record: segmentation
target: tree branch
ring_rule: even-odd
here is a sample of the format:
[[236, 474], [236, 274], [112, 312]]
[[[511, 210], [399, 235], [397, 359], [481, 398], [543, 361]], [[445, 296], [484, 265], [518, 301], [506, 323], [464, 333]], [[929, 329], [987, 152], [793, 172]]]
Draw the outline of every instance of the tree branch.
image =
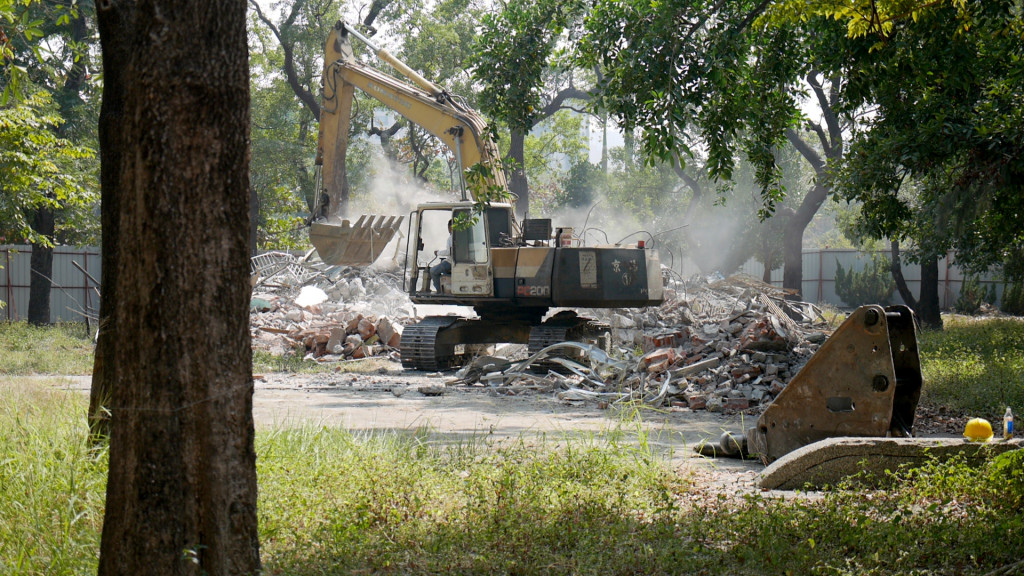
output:
[[[814, 92], [821, 108], [823, 117], [828, 128], [830, 139], [827, 147], [823, 147], [827, 157], [833, 158], [841, 152], [842, 133], [840, 124], [837, 116], [832, 108], [832, 102], [825, 92], [822, 84], [818, 79], [818, 73], [815, 69], [807, 74], [806, 80]], [[834, 86], [835, 82], [830, 82]]]
[[787, 128], [785, 133], [788, 141], [798, 150], [811, 165], [819, 177], [824, 176], [824, 171], [825, 165], [819, 154], [812, 148], [791, 128]]
[[817, 135], [824, 151], [827, 157], [830, 155], [831, 145], [823, 128], [818, 124], [811, 122], [807, 122], [806, 126]]
[[363, 25], [370, 28], [373, 28], [373, 23], [382, 10], [388, 6], [391, 2], [391, 0], [374, 0], [371, 5], [367, 15], [363, 20]]
[[591, 93], [574, 87], [570, 87], [559, 91], [546, 106], [540, 110], [530, 127], [535, 126], [545, 119], [551, 116], [561, 109], [571, 109], [575, 111], [579, 111], [572, 107], [564, 104], [566, 100], [576, 100], [589, 101], [592, 97]]
[[299, 80], [295, 67], [294, 46], [285, 42], [281, 29], [286, 29], [291, 27], [304, 3], [304, 0], [296, 0], [288, 17], [280, 28], [265, 16], [256, 0], [249, 0], [249, 4], [253, 7], [259, 20], [265, 24], [276, 37], [284, 53], [284, 70], [287, 82], [299, 99], [319, 122], [321, 110], [318, 99], [312, 92], [303, 87]]

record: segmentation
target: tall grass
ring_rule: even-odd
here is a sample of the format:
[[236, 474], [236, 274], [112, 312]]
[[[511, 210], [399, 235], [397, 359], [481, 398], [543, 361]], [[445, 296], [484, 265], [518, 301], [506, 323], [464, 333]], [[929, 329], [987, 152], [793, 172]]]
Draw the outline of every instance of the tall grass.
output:
[[83, 323], [61, 323], [51, 326], [35, 326], [25, 322], [0, 322], [0, 374], [13, 375], [44, 374], [85, 375], [91, 373], [93, 365], [93, 345]]
[[616, 549], [648, 546], [637, 539], [645, 537], [647, 521], [674, 509], [686, 482], [650, 453], [625, 444], [607, 443], [588, 436], [559, 443], [521, 440], [493, 446], [481, 441], [452, 445], [434, 445], [423, 435], [355, 436], [336, 430], [310, 428], [267, 434], [260, 444], [261, 523], [268, 574], [344, 574], [362, 571], [432, 574], [463, 573], [601, 573], [625, 570], [656, 571], [656, 554], [637, 566], [638, 556], [618, 556]]
[[106, 457], [104, 453], [92, 454], [86, 439], [85, 398], [79, 393], [52, 390], [35, 383], [14, 379], [0, 385], [0, 574], [41, 575], [54, 576], [95, 573], [106, 478]]

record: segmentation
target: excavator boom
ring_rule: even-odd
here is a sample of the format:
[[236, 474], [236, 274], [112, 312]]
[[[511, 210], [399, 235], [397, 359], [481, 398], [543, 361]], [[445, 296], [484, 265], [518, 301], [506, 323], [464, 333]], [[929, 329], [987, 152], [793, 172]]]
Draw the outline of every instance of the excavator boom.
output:
[[[399, 228], [403, 218], [389, 219], [382, 228], [380, 217], [363, 217], [354, 224], [344, 219], [349, 193], [345, 164], [354, 91], [358, 88], [442, 141], [455, 155], [464, 200], [469, 195], [477, 198], [462, 176], [463, 170], [477, 164], [497, 167], [498, 149], [486, 131], [486, 123], [476, 112], [459, 104], [445, 91], [427, 80], [386, 51], [375, 46], [367, 39], [339, 20], [326, 40], [319, 139], [316, 163], [321, 166], [322, 183], [317, 212], [311, 230], [311, 239], [322, 260], [333, 265], [368, 265], [374, 261]], [[380, 59], [390, 64], [414, 84], [410, 84], [357, 62], [352, 48], [351, 36], [356, 36], [366, 43]], [[503, 172], [497, 168], [485, 171], [484, 186], [507, 190]]]

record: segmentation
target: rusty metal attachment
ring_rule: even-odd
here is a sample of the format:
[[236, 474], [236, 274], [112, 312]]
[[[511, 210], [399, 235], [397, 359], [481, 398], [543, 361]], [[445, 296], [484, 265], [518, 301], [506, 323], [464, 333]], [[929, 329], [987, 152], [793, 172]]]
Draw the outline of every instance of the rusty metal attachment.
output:
[[328, 265], [341, 266], [366, 266], [373, 263], [392, 239], [404, 220], [404, 216], [389, 216], [361, 215], [354, 224], [347, 220], [332, 218], [313, 222], [309, 233], [310, 239], [322, 261]]
[[913, 314], [907, 306], [882, 307], [871, 305], [859, 308], [850, 315], [776, 398], [746, 435], [750, 452], [757, 455], [767, 464], [796, 449], [823, 439], [841, 436], [870, 437], [912, 437], [915, 413], [921, 390], [922, 380]]

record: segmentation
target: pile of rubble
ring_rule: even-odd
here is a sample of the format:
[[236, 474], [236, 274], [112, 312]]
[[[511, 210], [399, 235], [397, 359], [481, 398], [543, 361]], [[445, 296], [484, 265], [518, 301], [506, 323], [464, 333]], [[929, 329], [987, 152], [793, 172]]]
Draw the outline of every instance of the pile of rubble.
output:
[[[667, 287], [665, 303], [657, 308], [634, 310], [580, 310], [581, 315], [598, 319], [610, 327], [610, 348], [569, 342], [550, 347], [522, 361], [524, 346], [502, 348], [499, 356], [481, 356], [458, 372], [448, 385], [486, 387], [500, 393], [515, 394], [524, 391], [552, 391], [565, 401], [595, 401], [601, 403], [636, 401], [682, 409], [718, 411], [760, 411], [780, 393], [831, 332], [830, 325], [815, 305], [787, 300], [784, 291], [743, 275], [726, 279], [695, 277], [687, 281], [674, 281]], [[255, 260], [251, 323], [254, 347], [275, 354], [294, 354], [324, 362], [384, 356], [397, 360], [403, 326], [415, 320], [411, 302], [401, 288], [401, 278], [392, 272], [369, 269], [333, 268], [309, 264], [305, 258], [272, 252]]]
[[253, 262], [253, 279], [254, 290], [251, 302], [250, 329], [254, 347], [276, 355], [297, 354], [305, 358], [325, 362], [380, 356], [388, 356], [397, 360], [403, 325], [411, 322], [412, 310], [410, 300], [400, 289], [401, 279], [387, 271], [331, 267], [310, 263], [307, 259], [279, 252], [260, 255]]
[[[630, 311], [587, 311], [587, 316], [600, 316], [610, 327], [615, 350], [610, 355], [595, 346], [566, 344], [553, 346], [518, 364], [496, 365], [492, 359], [484, 359], [484, 368], [491, 362], [492, 373], [474, 363], [459, 372], [454, 383], [496, 386], [511, 392], [527, 389], [552, 389], [565, 401], [592, 400], [602, 403], [641, 401], [654, 406], [670, 406], [682, 409], [718, 411], [761, 411], [779, 394], [832, 331], [820, 310], [810, 304], [785, 300], [785, 292], [743, 275], [711, 282], [699, 277], [675, 285], [662, 307]], [[542, 376], [535, 374], [537, 366], [550, 366], [553, 361], [561, 367]]]

